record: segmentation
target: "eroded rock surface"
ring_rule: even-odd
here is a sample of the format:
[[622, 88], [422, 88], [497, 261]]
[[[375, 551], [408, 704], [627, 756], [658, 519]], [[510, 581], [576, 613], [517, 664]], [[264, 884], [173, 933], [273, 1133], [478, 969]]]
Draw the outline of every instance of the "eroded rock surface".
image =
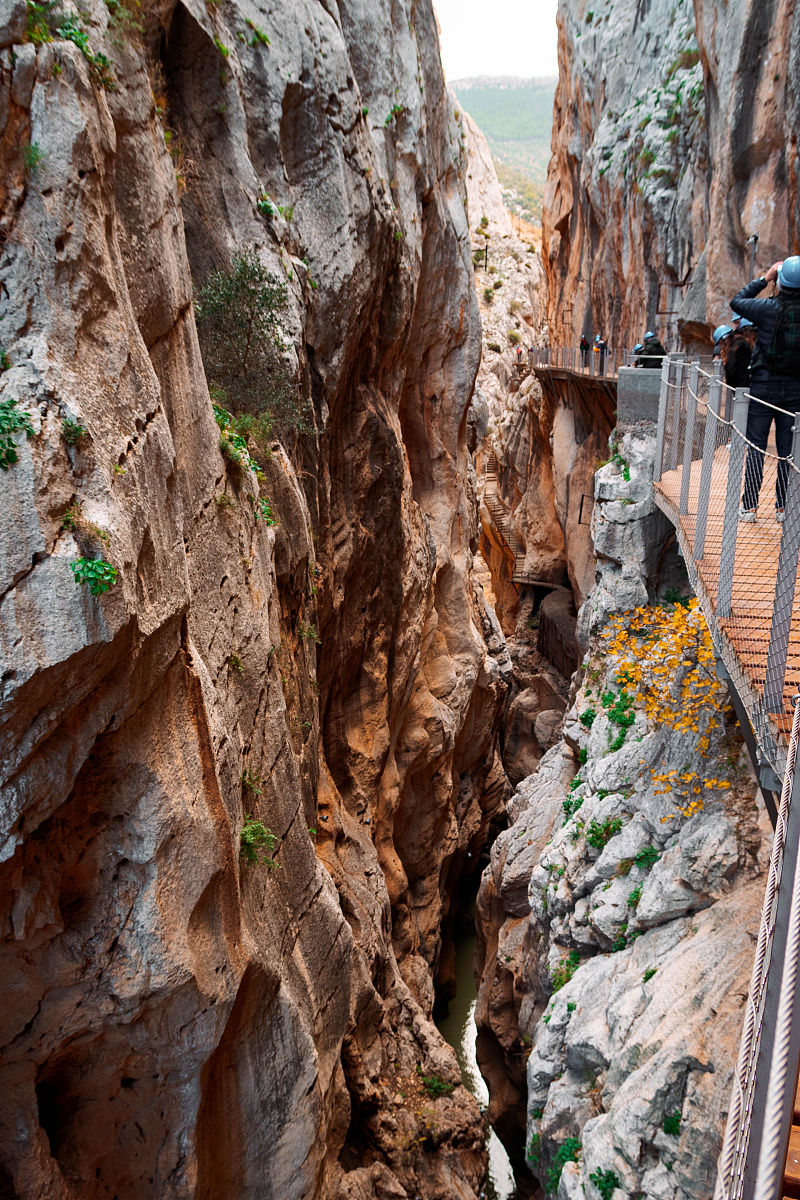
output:
[[[477, 534], [467, 412], [479, 351], [459, 127], [445, 93], [430, 3], [206, 7], [191, 0], [146, 10], [142, 36], [95, 3], [79, 19], [90, 49], [61, 38], [1, 51], [3, 150], [0, 342], [11, 363], [0, 385], [30, 416], [35, 436], [19, 438], [20, 462], [4, 474], [0, 604], [4, 845], [0, 881], [5, 991], [0, 1149], [2, 1187], [20, 1196], [307, 1197], [474, 1197], [483, 1175], [483, 1127], [475, 1104], [461, 1087], [439, 1100], [426, 1095], [417, 1070], [459, 1084], [457, 1063], [429, 1020], [453, 883], [506, 796], [495, 745], [504, 640], [469, 578]], [[318, 434], [273, 445], [261, 483], [224, 460], [199, 355], [192, 286], [250, 244], [288, 288], [287, 357]], [[101, 552], [118, 569], [118, 584], [97, 599], [75, 583], [69, 561]], [[272, 831], [274, 868], [244, 865], [238, 849], [246, 815]], [[115, 88], [99, 87], [99, 52], [110, 56]], [[270, 499], [278, 525], [256, 519], [258, 494]], [[84, 427], [74, 445], [64, 439], [64, 419]]]

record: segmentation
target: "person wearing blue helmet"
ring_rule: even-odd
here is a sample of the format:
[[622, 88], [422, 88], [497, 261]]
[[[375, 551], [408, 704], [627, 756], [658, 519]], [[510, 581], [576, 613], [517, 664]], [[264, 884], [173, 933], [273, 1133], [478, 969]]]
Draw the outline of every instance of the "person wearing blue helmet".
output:
[[[788, 468], [785, 460], [790, 456], [795, 415], [800, 409], [800, 256], [794, 255], [773, 264], [766, 274], [753, 280], [738, 292], [730, 304], [736, 314], [752, 322], [758, 331], [750, 367], [750, 390], [755, 400], [763, 400], [774, 408], [751, 402], [748, 414], [746, 437], [752, 444], [748, 451], [744, 489], [739, 519], [750, 522], [756, 521], [758, 499], [762, 481], [764, 457], [772, 421], [775, 420], [777, 450], [780, 459], [776, 485], [776, 520], [783, 522]], [[777, 282], [779, 293], [769, 298], [757, 298], [768, 285]]]
[[642, 350], [636, 363], [637, 366], [655, 368], [661, 368], [662, 362], [667, 352], [654, 331], [649, 330], [645, 333]]
[[715, 329], [713, 336], [715, 357], [719, 356], [723, 360], [726, 384], [731, 388], [749, 387], [750, 381], [749, 370], [751, 355], [751, 347], [745, 335], [728, 324], [722, 324]]

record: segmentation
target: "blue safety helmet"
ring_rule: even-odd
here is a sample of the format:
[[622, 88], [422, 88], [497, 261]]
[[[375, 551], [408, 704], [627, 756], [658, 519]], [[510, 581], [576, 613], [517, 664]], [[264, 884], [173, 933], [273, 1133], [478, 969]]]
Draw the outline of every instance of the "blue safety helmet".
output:
[[655, 337], [655, 333], [649, 330], [645, 333], [644, 337], [646, 341]]
[[633, 353], [640, 353], [643, 349], [643, 343], [639, 342], [634, 345], [633, 349]]
[[739, 324], [740, 329], [753, 326], [753, 322], [745, 317], [738, 318]]
[[800, 256], [794, 255], [785, 259], [778, 271], [778, 280], [782, 288], [791, 289], [800, 289]]
[[719, 342], [733, 333], [733, 329], [727, 324], [719, 325], [714, 331], [713, 336], [714, 346], [718, 345]]

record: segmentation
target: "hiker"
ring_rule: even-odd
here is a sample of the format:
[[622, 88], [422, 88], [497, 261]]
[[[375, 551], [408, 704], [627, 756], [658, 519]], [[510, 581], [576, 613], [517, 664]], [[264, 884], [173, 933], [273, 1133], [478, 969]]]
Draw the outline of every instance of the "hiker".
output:
[[645, 334], [639, 361], [637, 361], [637, 365], [652, 368], [661, 368], [663, 360], [667, 353], [661, 342], [656, 335], [654, 331], [648, 330]]
[[605, 358], [608, 347], [604, 339], [599, 334], [594, 337], [593, 353], [599, 357], [595, 360], [595, 374], [604, 375]]
[[633, 346], [632, 354], [636, 357], [632, 365], [635, 367], [639, 367], [643, 365], [639, 356], [643, 348], [643, 343], [638, 342]]
[[[750, 368], [750, 390], [753, 397], [748, 410], [746, 436], [750, 444], [745, 471], [745, 485], [739, 513], [740, 521], [752, 522], [756, 520], [758, 500], [763, 476], [764, 456], [773, 419], [779, 460], [776, 485], [775, 517], [778, 522], [783, 522], [788, 468], [786, 460], [791, 454], [795, 414], [800, 410], [800, 256], [795, 255], [773, 264], [765, 275], [755, 279], [740, 290], [730, 303], [734, 312], [752, 322], [758, 331]], [[756, 299], [770, 282], [778, 282], [778, 294], [770, 298]]]
[[744, 331], [744, 327], [752, 327], [752, 322], [743, 318], [739, 323], [739, 327], [732, 330], [725, 340], [725, 350], [723, 357], [725, 368], [725, 380], [730, 388], [750, 388], [750, 366], [752, 354], [752, 347], [747, 335]]
[[585, 334], [582, 334], [580, 341], [580, 352], [582, 369], [586, 369], [588, 365], [588, 359], [589, 343]]
[[517, 367], [520, 372], [522, 369], [522, 363], [523, 353], [522, 346], [518, 345], [516, 349], [516, 353]]
[[529, 370], [532, 370], [534, 365], [535, 351], [532, 343], [528, 348], [528, 362]]

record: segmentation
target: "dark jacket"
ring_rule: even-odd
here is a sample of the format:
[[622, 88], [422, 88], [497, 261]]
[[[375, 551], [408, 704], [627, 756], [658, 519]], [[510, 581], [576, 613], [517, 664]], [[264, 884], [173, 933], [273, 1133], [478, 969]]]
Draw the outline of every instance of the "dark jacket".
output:
[[649, 338], [644, 342], [641, 354], [637, 357], [635, 365], [639, 367], [654, 368], [660, 368], [663, 360], [667, 352], [658, 338]]
[[750, 365], [752, 349], [744, 334], [737, 331], [731, 338], [725, 365], [725, 380], [730, 387], [737, 388], [748, 387], [750, 382]]
[[[767, 285], [764, 276], [754, 280], [741, 289], [731, 301], [731, 307], [737, 314], [750, 320], [756, 325], [758, 332], [757, 341], [752, 356], [750, 373], [752, 380], [771, 378], [782, 380], [788, 377], [774, 375], [768, 368], [766, 357], [769, 352], [781, 303], [778, 298], [754, 299]], [[793, 300], [797, 299], [799, 294], [797, 289], [784, 289], [781, 294]]]

